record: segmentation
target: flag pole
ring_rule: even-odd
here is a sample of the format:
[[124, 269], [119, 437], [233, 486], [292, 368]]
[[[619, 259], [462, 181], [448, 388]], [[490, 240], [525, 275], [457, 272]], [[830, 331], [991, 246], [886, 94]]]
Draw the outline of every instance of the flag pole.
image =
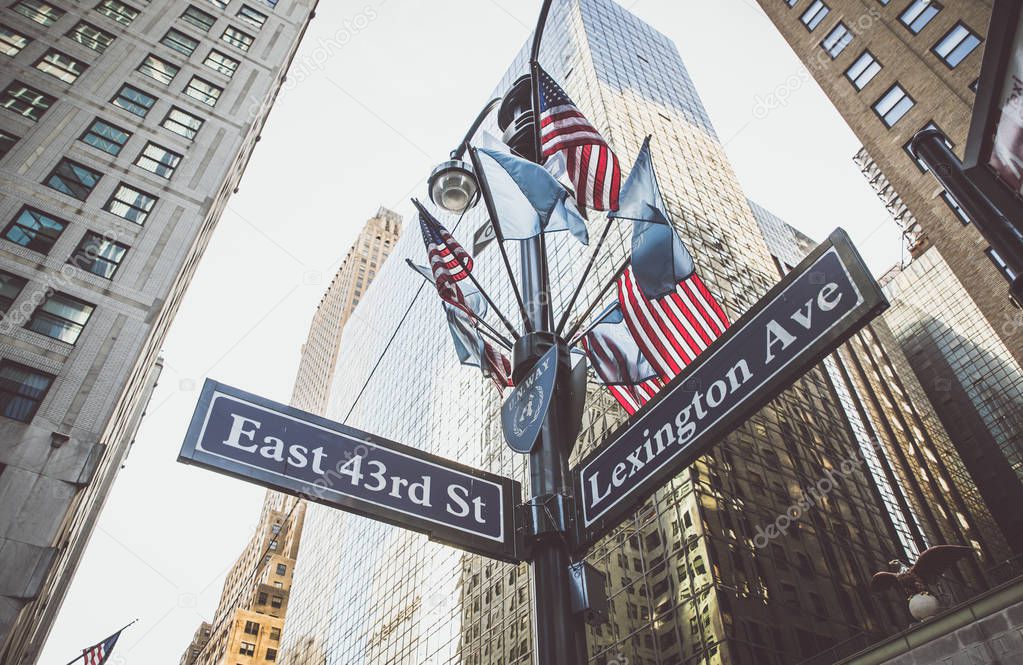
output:
[[567, 343], [570, 348], [576, 344], [612, 313], [613, 309], [609, 307], [602, 314], [592, 321], [569, 342]]
[[587, 278], [596, 261], [598, 255], [608, 235], [612, 225], [616, 218], [608, 216], [606, 224], [593, 252], [575, 289], [565, 309], [556, 329], [556, 333], [560, 335], [564, 329], [570, 316], [573, 307], [585, 284]]
[[[470, 280], [484, 298], [513, 336], [517, 336], [518, 332], [492, 300], [488, 294], [478, 282], [470, 270], [468, 270], [466, 265], [453, 251], [452, 254], [459, 265], [463, 269]], [[429, 225], [437, 228], [430, 213], [425, 208], [416, 198], [410, 199]]]
[[610, 288], [614, 285], [629, 266], [631, 262], [631, 256], [626, 258], [611, 278], [605, 285], [566, 335], [566, 338], [574, 339], [577, 332], [584, 322], [586, 317], [597, 307]]
[[[526, 332], [533, 332], [533, 325], [527, 313], [526, 308], [511, 266], [504, 243], [505, 240], [500, 226], [488, 181], [484, 172], [476, 150], [470, 145], [466, 145], [473, 167], [488, 213], [502, 257], [524, 324]], [[517, 337], [517, 333], [513, 330], [513, 335]]]
[[[541, 128], [540, 124], [539, 77], [540, 66], [538, 61], [541, 38], [550, 8], [550, 2], [545, 2], [540, 17], [532, 48], [530, 66], [530, 91], [534, 128], [533, 136], [534, 140], [534, 151], [536, 163], [542, 166], [544, 162], [542, 150]], [[539, 237], [539, 248], [540, 278], [543, 291], [549, 298], [551, 294], [549, 269], [546, 242], [545, 227], [541, 225]], [[548, 328], [554, 330], [553, 302], [547, 305]]]

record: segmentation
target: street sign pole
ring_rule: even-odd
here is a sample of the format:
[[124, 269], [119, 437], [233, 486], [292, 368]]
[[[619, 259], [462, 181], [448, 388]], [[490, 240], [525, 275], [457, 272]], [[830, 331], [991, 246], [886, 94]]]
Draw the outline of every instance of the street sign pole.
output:
[[[572, 475], [569, 463], [572, 441], [570, 386], [571, 362], [568, 347], [554, 332], [551, 310], [550, 286], [544, 234], [520, 242], [520, 280], [526, 312], [532, 331], [522, 336], [515, 344], [513, 377], [517, 385], [552, 347], [557, 347], [557, 375], [549, 407], [544, 414], [539, 439], [529, 454], [530, 496], [527, 506], [532, 539], [529, 557], [532, 573], [534, 660], [535, 665], [582, 665], [587, 661], [584, 622], [573, 612], [570, 569], [572, 559], [569, 536], [574, 508], [571, 504]], [[540, 44], [552, 1], [544, 0], [534, 35], [530, 61], [530, 74], [519, 79], [505, 98], [501, 110], [505, 118], [513, 117], [520, 130], [512, 147], [523, 156], [537, 163], [543, 163], [539, 130], [539, 108], [536, 76]], [[533, 117], [522, 123], [528, 113]]]

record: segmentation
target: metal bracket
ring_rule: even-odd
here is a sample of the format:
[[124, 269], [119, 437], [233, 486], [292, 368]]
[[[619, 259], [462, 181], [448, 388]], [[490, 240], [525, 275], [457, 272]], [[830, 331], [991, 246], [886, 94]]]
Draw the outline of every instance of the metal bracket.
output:
[[529, 517], [532, 534], [535, 539], [540, 539], [553, 534], [566, 535], [569, 529], [571, 510], [568, 504], [570, 497], [562, 494], [550, 494], [534, 497], [526, 505], [529, 512]]

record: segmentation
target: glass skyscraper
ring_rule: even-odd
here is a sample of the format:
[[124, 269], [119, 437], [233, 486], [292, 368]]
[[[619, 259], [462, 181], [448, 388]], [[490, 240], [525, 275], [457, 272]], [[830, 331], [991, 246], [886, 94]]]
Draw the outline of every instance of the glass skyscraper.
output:
[[[588, 633], [590, 662], [638, 665], [677, 663], [789, 665], [853, 637], [877, 636], [908, 621], [903, 600], [869, 594], [869, 575], [905, 552], [904, 537], [888, 515], [878, 487], [860, 461], [860, 448], [827, 371], [819, 366], [663, 488], [644, 507], [592, 549], [587, 559], [607, 575], [612, 620]], [[498, 563], [429, 542], [422, 536], [319, 506], [310, 506], [290, 601], [289, 624], [280, 656], [286, 665], [381, 664], [481, 665], [531, 662], [529, 567]], [[648, 133], [666, 204], [703, 277], [733, 321], [778, 280], [778, 270], [722, 146], [673, 42], [610, 0], [562, 0], [553, 5], [540, 60], [609, 141], [628, 167]], [[457, 365], [436, 292], [402, 263], [406, 257], [423, 264], [426, 255], [417, 232], [405, 233], [345, 330], [328, 415], [349, 425], [524, 482], [527, 462], [504, 445], [499, 424], [500, 396], [476, 371]], [[588, 252], [565, 234], [549, 235], [555, 311], [559, 313], [584, 265]], [[575, 458], [598, 446], [625, 416], [602, 387], [592, 383]], [[576, 316], [626, 257], [631, 227], [615, 228], [580, 301]], [[475, 274], [507, 312], [514, 310], [513, 297], [493, 244], [478, 254]], [[825, 477], [834, 485], [773, 541], [761, 535]], [[465, 245], [486, 219], [481, 205], [461, 219], [441, 218]], [[523, 49], [495, 89], [502, 95], [527, 68]], [[590, 235], [600, 230], [601, 219], [594, 214]], [[857, 467], [851, 474], [840, 473], [845, 461]]]

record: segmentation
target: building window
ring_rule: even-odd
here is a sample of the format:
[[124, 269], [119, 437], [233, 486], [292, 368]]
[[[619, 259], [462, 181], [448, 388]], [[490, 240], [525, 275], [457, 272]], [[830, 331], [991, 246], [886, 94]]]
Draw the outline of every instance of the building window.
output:
[[270, 631], [270, 639], [275, 641], [279, 641], [281, 636], [281, 632], [280, 628], [273, 627]]
[[1008, 265], [1002, 257], [992, 248], [988, 248], [985, 252], [988, 257], [995, 265], [1007, 280], [1011, 282], [1015, 280], [1017, 276], [1015, 272]]
[[836, 58], [840, 55], [853, 39], [853, 35], [843, 23], [839, 22], [825, 38], [821, 43], [821, 47], [829, 54], [832, 59]]
[[232, 26], [228, 26], [222, 35], [221, 39], [231, 45], [243, 51], [248, 51], [254, 41], [254, 37]]
[[74, 161], [64, 158], [56, 166], [44, 183], [49, 187], [79, 200], [86, 200], [88, 196], [102, 177], [101, 173]]
[[271, 607], [276, 609], [282, 607], [283, 597], [278, 595], [274, 595], [271, 599], [271, 604], [270, 602]]
[[0, 271], [0, 314], [6, 313], [13, 304], [14, 301], [27, 283], [27, 280], [21, 277], [5, 271]]
[[67, 34], [69, 38], [99, 53], [103, 53], [113, 43], [115, 36], [100, 29], [84, 21], [81, 22]]
[[287, 564], [279, 563], [276, 568], [276, 574], [281, 576], [286, 575], [287, 571]]
[[914, 101], [899, 84], [895, 84], [872, 105], [874, 110], [885, 125], [890, 128], [902, 118], [914, 105]]
[[267, 602], [268, 595], [264, 592], [260, 592], [258, 595], [257, 600], [257, 604], [261, 605], [265, 605]]
[[212, 15], [192, 5], [190, 5], [181, 16], [181, 19], [204, 32], [208, 32], [216, 22], [216, 18]]
[[958, 23], [940, 40], [935, 44], [932, 50], [948, 67], [954, 68], [979, 46], [981, 38], [963, 23]]
[[[912, 138], [904, 144], [903, 149], [914, 162], [916, 164], [920, 171], [926, 173], [929, 169], [925, 162], [915, 156], [911, 148]], [[927, 129], [936, 129], [939, 131], [943, 131], [932, 120], [918, 131], [923, 131]], [[951, 149], [954, 149], [954, 143], [949, 140], [946, 135], [945, 140], [946, 145]]]
[[264, 14], [246, 5], [243, 5], [238, 12], [237, 15], [240, 20], [254, 27], [258, 30], [262, 28], [268, 17]]
[[250, 656], [254, 655], [255, 649], [255, 644], [253, 643], [242, 641], [239, 650], [240, 655]]
[[161, 124], [165, 128], [173, 132], [190, 140], [194, 139], [204, 123], [202, 119], [186, 112], [176, 107], [172, 107]]
[[955, 198], [948, 191], [942, 191], [941, 196], [943, 200], [964, 225], [969, 224], [971, 221], [968, 215]]
[[5, 359], [0, 365], [0, 412], [3, 416], [23, 422], [31, 422], [55, 377], [51, 375]]
[[846, 71], [845, 76], [853, 85], [858, 90], [862, 90], [876, 75], [882, 69], [881, 65], [869, 51], [864, 51]]
[[60, 292], [53, 292], [34, 312], [25, 328], [72, 345], [76, 342], [94, 310], [94, 305]]
[[0, 129], [0, 159], [6, 156], [18, 141], [20, 137], [10, 133], [8, 131]]
[[48, 2], [44, 2], [40, 0], [21, 0], [11, 7], [16, 12], [44, 26], [49, 26], [53, 24], [66, 14], [65, 10], [59, 8]]
[[170, 179], [182, 159], [182, 155], [171, 151], [150, 141], [146, 146], [135, 162], [136, 165], [161, 177]]
[[228, 4], [228, 0], [207, 0], [212, 4], [218, 8], [222, 10], [227, 8]]
[[145, 117], [156, 102], [156, 98], [140, 90], [129, 85], [124, 85], [115, 97], [111, 101], [114, 105], [124, 109], [140, 117]]
[[797, 4], [798, 4], [799, 0], [785, 0], [786, 5], [791, 8]]
[[277, 656], [277, 649], [268, 648], [266, 651], [266, 660], [271, 661], [275, 661]]
[[252, 621], [246, 621], [244, 632], [251, 635], [259, 635], [259, 623]]
[[0, 104], [6, 109], [19, 114], [33, 121], [38, 121], [52, 105], [56, 102], [56, 98], [28, 86], [15, 80], [5, 90]]
[[94, 232], [87, 232], [69, 259], [69, 263], [81, 269], [106, 279], [112, 279], [128, 250], [127, 246]]
[[128, 26], [136, 19], [140, 11], [118, 0], [102, 0], [96, 7], [97, 11], [123, 25]]
[[829, 7], [821, 0], [814, 0], [801, 17], [801, 21], [809, 31], [813, 31], [824, 19], [830, 11]]
[[180, 68], [153, 55], [148, 55], [136, 70], [164, 85], [169, 84], [180, 70]]
[[31, 39], [13, 30], [5, 25], [0, 25], [0, 51], [5, 55], [13, 57], [32, 41]]
[[35, 64], [36, 69], [44, 72], [69, 84], [74, 83], [85, 70], [87, 65], [59, 51], [51, 49]]
[[917, 34], [942, 10], [942, 5], [932, 0], [912, 0], [909, 6], [902, 13], [898, 18], [913, 34]]
[[216, 50], [212, 50], [204, 62], [205, 65], [216, 71], [229, 77], [233, 76], [241, 62]]
[[124, 184], [120, 183], [112, 196], [105, 206], [104, 210], [140, 225], [144, 224], [158, 199], [151, 195]]
[[25, 206], [11, 222], [4, 231], [3, 237], [8, 240], [31, 250], [45, 254], [49, 252], [67, 225], [67, 222], [53, 217], [36, 209]]
[[224, 89], [205, 80], [194, 76], [184, 90], [185, 94], [199, 101], [212, 107], [215, 106]]
[[80, 139], [82, 141], [113, 156], [117, 156], [133, 134], [108, 123], [101, 119], [96, 118]]
[[199, 40], [192, 37], [175, 29], [170, 29], [161, 40], [161, 43], [170, 48], [181, 53], [186, 56], [191, 56], [199, 44]]

